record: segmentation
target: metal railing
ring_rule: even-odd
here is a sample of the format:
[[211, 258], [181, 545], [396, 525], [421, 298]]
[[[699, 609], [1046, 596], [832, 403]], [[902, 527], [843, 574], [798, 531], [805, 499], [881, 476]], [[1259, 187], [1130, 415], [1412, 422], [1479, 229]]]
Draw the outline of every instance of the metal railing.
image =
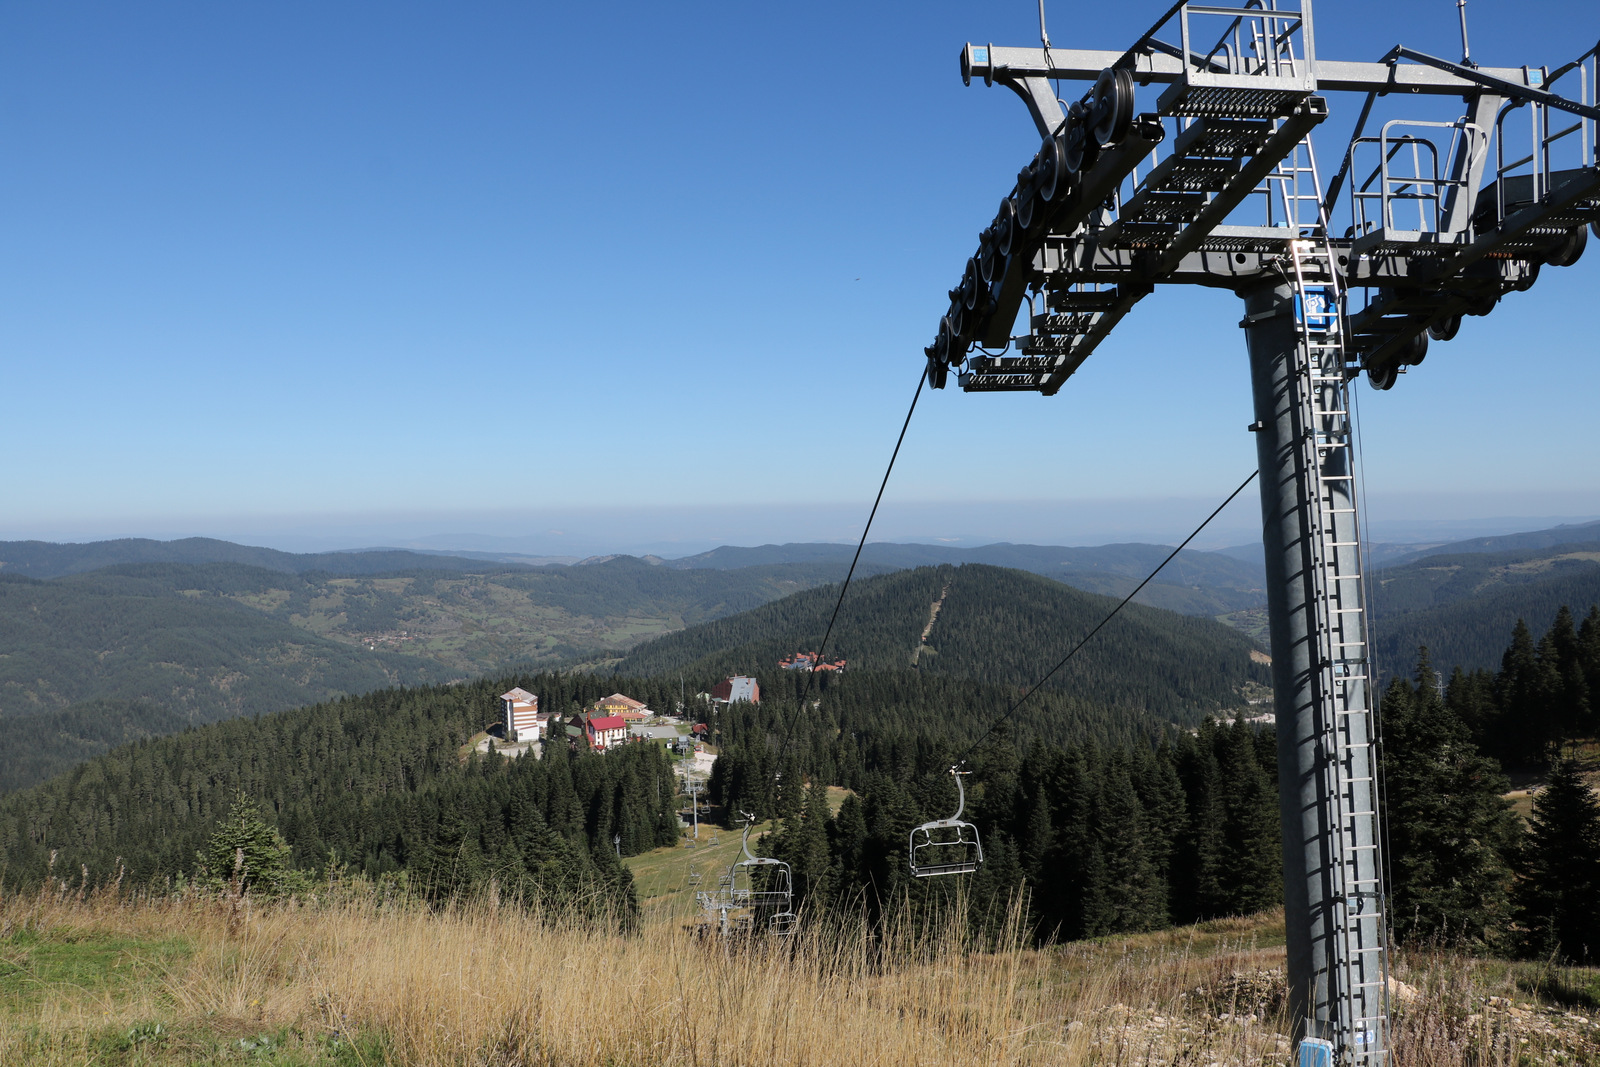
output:
[[[1489, 134], [1462, 118], [1450, 122], [1398, 119], [1385, 123], [1377, 137], [1354, 137], [1349, 145], [1350, 171], [1357, 174], [1364, 147], [1375, 146], [1378, 156], [1377, 164], [1351, 189], [1352, 236], [1359, 237], [1375, 228], [1412, 233], [1441, 233], [1452, 190], [1464, 188], [1465, 180], [1440, 175], [1440, 159], [1455, 160], [1463, 142], [1469, 154], [1487, 153]], [[1442, 154], [1432, 138], [1397, 130], [1420, 129], [1450, 129], [1452, 142]]]

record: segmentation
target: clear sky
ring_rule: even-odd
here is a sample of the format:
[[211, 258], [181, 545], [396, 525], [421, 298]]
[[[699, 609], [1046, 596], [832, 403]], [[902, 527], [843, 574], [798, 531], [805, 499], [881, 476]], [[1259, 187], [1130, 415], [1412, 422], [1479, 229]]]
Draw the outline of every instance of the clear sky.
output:
[[[1034, 2], [837, 4], [151, 3], [7, 4], [0, 12], [0, 344], [5, 372], [0, 538], [212, 534], [296, 547], [482, 537], [574, 548], [854, 536], [875, 488], [949, 287], [1037, 137], [1009, 91], [962, 86], [955, 61], [962, 42], [1036, 43]], [[1178, 538], [1254, 464], [1238, 300], [1226, 292], [1163, 290], [1144, 302], [1057, 397], [925, 393], [882, 516], [884, 536], [1082, 541]], [[1467, 327], [1388, 394], [1361, 393], [1373, 524], [1600, 514], [1600, 347], [1595, 332], [1600, 247]], [[1491, 65], [1560, 64], [1600, 36], [1595, 4], [1470, 0], [1474, 59]], [[1395, 42], [1458, 56], [1454, 0], [1319, 4], [1319, 54], [1375, 60]], [[1051, 38], [1060, 47], [1124, 48], [1166, 4], [1049, 4]], [[1229, 518], [1244, 539], [1256, 521], [1253, 498]], [[1343, 138], [1328, 138], [1323, 168], [1335, 166]], [[1360, 101], [1334, 97], [1346, 125]]]

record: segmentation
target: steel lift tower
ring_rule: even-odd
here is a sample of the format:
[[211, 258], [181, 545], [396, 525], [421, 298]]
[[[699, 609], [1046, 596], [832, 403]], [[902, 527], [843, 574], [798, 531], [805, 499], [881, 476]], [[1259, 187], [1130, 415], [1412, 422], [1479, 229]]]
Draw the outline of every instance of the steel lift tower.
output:
[[[960, 57], [962, 79], [1006, 86], [1023, 99], [1043, 141], [978, 241], [927, 354], [929, 384], [942, 389], [953, 372], [963, 391], [1055, 393], [1125, 315], [1162, 283], [1232, 288], [1242, 299], [1256, 422], [1276, 701], [1291, 1010], [1302, 1062], [1381, 1067], [1390, 1063], [1386, 977], [1388, 964], [1374, 718], [1349, 400], [1352, 381], [1362, 372], [1381, 390], [1461, 328], [1463, 317], [1485, 315], [1508, 293], [1529, 289], [1543, 265], [1570, 266], [1582, 254], [1590, 226], [1600, 235], [1600, 173], [1595, 160], [1595, 48], [1562, 67], [1477, 67], [1465, 54], [1458, 63], [1397, 46], [1376, 62], [1329, 61], [1316, 55], [1311, 1], [1254, 0], [1240, 7], [1179, 3], [1124, 52], [967, 44]], [[1331, 180], [1324, 184], [1311, 137], [1328, 117], [1330, 93], [1357, 93], [1365, 98]], [[1090, 82], [1078, 99], [1058, 99], [1057, 83]], [[1026, 331], [1012, 336], [1026, 302]]]

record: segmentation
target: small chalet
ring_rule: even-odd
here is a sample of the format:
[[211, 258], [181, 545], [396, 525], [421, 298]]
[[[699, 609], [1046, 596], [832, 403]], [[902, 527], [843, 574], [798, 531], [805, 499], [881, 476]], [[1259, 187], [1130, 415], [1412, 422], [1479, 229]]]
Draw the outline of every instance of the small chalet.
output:
[[713, 700], [724, 703], [743, 702], [760, 703], [759, 686], [755, 678], [743, 676], [733, 676], [719, 683], [713, 689], [711, 695]]
[[538, 710], [538, 696], [518, 687], [500, 695], [506, 742], [526, 742], [540, 740], [548, 716], [541, 715]]
[[628, 730], [627, 721], [621, 716], [592, 716], [586, 716], [585, 727], [585, 738], [590, 748], [599, 751], [604, 751], [612, 747], [623, 744], [627, 740]]

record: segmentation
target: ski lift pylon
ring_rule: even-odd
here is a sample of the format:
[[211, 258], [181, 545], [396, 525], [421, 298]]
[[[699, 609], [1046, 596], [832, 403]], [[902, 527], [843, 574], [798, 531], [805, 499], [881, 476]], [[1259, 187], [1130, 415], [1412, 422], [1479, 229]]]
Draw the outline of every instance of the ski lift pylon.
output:
[[962, 779], [966, 774], [953, 765], [950, 770], [958, 788], [958, 808], [951, 818], [927, 822], [910, 831], [908, 847], [909, 863], [912, 875], [919, 878], [976, 872], [984, 861], [980, 837], [976, 826], [961, 819], [964, 809], [965, 799]]

